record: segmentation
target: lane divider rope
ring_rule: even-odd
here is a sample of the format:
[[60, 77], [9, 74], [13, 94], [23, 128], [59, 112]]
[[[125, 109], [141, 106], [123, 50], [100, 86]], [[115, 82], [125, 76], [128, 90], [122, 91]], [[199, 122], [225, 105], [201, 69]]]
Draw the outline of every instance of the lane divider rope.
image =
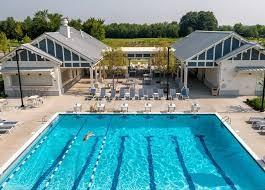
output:
[[21, 168], [29, 159], [43, 143], [47, 140], [48, 136], [51, 132], [60, 122], [60, 120], [55, 120], [58, 121], [55, 125], [52, 125], [52, 126], [48, 132], [39, 143], [36, 144], [33, 150], [31, 150], [29, 155], [23, 160], [9, 176], [2, 184], [0, 187], [0, 190], [2, 190], [7, 184]]
[[105, 146], [107, 138], [107, 136], [109, 129], [110, 126], [112, 121], [112, 117], [109, 122], [108, 127], [104, 136], [101, 146], [96, 162], [93, 168], [92, 175], [91, 175], [87, 190], [90, 190], [93, 184], [95, 175], [100, 159], [103, 152], [103, 150]]
[[68, 147], [63, 155], [61, 159], [55, 167], [56, 168], [52, 171], [51, 176], [50, 176], [45, 184], [45, 187], [42, 189], [44, 190], [45, 188], [46, 190], [49, 185], [55, 174], [59, 169], [59, 168], [62, 164], [62, 163], [67, 155], [69, 151], [72, 147], [73, 143], [76, 141], [77, 137], [82, 129], [86, 123], [86, 121], [89, 119], [87, 118], [86, 117], [85, 121], [84, 121], [76, 134], [69, 145], [68, 146]]
[[72, 147], [73, 143], [76, 141], [77, 137], [77, 135], [76, 135], [68, 146], [68, 147], [62, 157], [62, 158], [58, 163], [53, 171], [45, 184], [45, 187], [42, 189], [46, 189], [50, 183], [52, 179], [55, 175], [55, 174], [58, 170], [64, 160], [66, 156], [69, 152], [69, 151]]
[[33, 150], [31, 150], [30, 154], [21, 162], [11, 174], [3, 183], [0, 188], [0, 190], [4, 188], [6, 185], [14, 176], [21, 168], [29, 159], [36, 151], [41, 145], [42, 144], [47, 140], [47, 136], [45, 136], [35, 147]]

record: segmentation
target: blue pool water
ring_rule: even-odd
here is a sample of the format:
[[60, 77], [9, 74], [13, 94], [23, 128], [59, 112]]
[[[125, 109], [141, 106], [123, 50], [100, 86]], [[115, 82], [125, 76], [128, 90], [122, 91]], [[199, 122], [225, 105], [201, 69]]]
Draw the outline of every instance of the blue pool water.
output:
[[[169, 115], [165, 114], [157, 115], [72, 115], [60, 115], [36, 141], [13, 165], [0, 180], [0, 189], [13, 190], [43, 189], [56, 190], [83, 190], [88, 189], [99, 190], [131, 189], [135, 190], [146, 189], [225, 189], [241, 189], [254, 190], [265, 189], [265, 172], [252, 158], [230, 133], [215, 115]], [[91, 131], [96, 135], [83, 142], [83, 137]]]

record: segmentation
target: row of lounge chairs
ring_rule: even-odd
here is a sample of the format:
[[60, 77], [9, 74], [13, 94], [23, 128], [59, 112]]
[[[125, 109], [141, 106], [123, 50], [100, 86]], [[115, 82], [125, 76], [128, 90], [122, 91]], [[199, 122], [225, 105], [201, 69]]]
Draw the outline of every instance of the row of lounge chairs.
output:
[[0, 119], [0, 139], [4, 133], [5, 134], [11, 133], [11, 130], [15, 128], [15, 127], [19, 125], [20, 124], [16, 121], [8, 121]]
[[[140, 88], [138, 91], [134, 88], [130, 88], [129, 90], [125, 88], [120, 88], [120, 90], [118, 94], [116, 93], [116, 89], [111, 89], [110, 93], [107, 94], [105, 88], [101, 88], [99, 95], [98, 93], [97, 95], [96, 90], [95, 88], [91, 88], [89, 94], [91, 95], [86, 99], [91, 99], [95, 98], [97, 100], [101, 100], [105, 98], [108, 100], [124, 100], [122, 99], [130, 100], [134, 100], [132, 99], [139, 100], [143, 100], [141, 99], [148, 100], [152, 99], [156, 100], [160, 100], [166, 97], [165, 96], [163, 89], [156, 89], [158, 88], [150, 89], [146, 89]], [[178, 98], [184, 99], [188, 99], [189, 97], [189, 89], [187, 88], [182, 88], [180, 93], [177, 93], [176, 89], [170, 89], [169, 95], [169, 99], [172, 100]]]
[[250, 117], [248, 122], [252, 124], [252, 127], [261, 131], [262, 132], [264, 132], [265, 128], [265, 118], [263, 117]]

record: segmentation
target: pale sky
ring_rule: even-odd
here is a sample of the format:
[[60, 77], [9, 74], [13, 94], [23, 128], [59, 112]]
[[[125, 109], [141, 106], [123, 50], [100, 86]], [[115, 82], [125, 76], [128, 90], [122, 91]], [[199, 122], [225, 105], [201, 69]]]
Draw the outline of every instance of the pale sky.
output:
[[17, 19], [22, 20], [27, 16], [32, 16], [37, 10], [46, 9], [52, 12], [58, 12], [70, 18], [80, 18], [83, 20], [90, 17], [95, 17], [104, 19], [107, 23], [118, 22], [141, 23], [146, 23], [179, 21], [182, 15], [189, 11], [198, 11], [202, 10], [207, 11], [213, 11], [218, 20], [220, 25], [230, 24], [231, 25], [240, 22], [247, 25], [257, 24], [261, 24], [265, 25], [265, 0], [188, 0], [1, 0], [0, 13], [0, 19], [4, 19], [9, 16], [13, 16]]

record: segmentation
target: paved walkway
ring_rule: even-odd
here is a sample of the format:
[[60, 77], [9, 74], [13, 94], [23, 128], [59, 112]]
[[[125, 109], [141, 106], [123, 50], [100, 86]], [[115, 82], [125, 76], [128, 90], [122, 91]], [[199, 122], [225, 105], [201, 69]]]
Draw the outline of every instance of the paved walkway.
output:
[[[83, 95], [64, 95], [62, 96], [46, 97], [44, 100], [44, 104], [37, 108], [27, 108], [23, 110], [16, 108], [20, 103], [20, 99], [9, 99], [9, 104], [10, 108], [0, 113], [0, 118], [23, 122], [22, 126], [15, 128], [10, 135], [4, 135], [2, 141], [0, 138], [0, 166], [8, 160], [42, 125], [41, 121], [44, 116], [51, 117], [55, 112], [73, 111], [73, 103], [81, 103], [83, 107], [83, 111], [89, 111], [91, 106], [95, 105], [97, 101], [86, 101]], [[232, 121], [231, 126], [259, 157], [265, 156], [265, 136], [252, 129], [250, 125], [246, 123], [250, 116], [264, 116], [264, 113], [256, 112], [242, 102], [247, 97], [235, 98], [222, 98], [218, 97], [214, 98], [210, 96], [205, 98], [201, 97], [188, 100], [174, 100], [173, 102], [176, 104], [178, 112], [189, 112], [191, 104], [194, 102], [201, 104], [201, 108], [200, 112], [217, 112], [224, 116], [229, 116]], [[152, 112], [156, 112], [167, 111], [167, 106], [170, 101], [162, 100], [153, 100], [149, 101], [152, 105]], [[136, 100], [132, 101], [127, 101], [129, 105], [129, 112], [143, 111], [145, 100]], [[110, 102], [106, 102], [106, 111], [111, 112], [120, 110], [120, 106], [123, 101], [114, 100]]]

